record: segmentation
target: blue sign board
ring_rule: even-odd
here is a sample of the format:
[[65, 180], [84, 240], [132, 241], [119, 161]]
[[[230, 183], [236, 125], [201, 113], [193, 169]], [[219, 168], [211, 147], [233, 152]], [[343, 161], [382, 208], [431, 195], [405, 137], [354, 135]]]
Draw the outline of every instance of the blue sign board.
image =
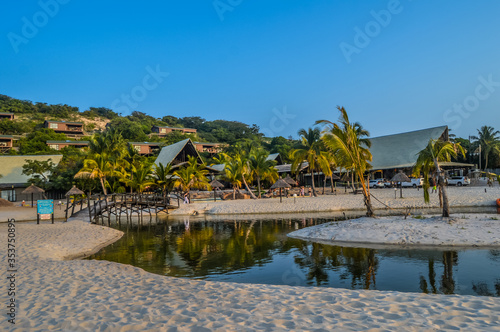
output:
[[54, 207], [53, 200], [38, 200], [37, 203], [37, 213], [40, 214], [53, 214], [54, 212]]

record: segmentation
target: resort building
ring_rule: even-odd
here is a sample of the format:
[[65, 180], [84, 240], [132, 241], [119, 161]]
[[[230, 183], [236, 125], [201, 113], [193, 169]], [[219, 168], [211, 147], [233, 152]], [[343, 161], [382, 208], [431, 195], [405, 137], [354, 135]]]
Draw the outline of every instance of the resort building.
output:
[[198, 151], [201, 152], [207, 152], [211, 154], [215, 154], [221, 152], [223, 148], [223, 144], [221, 143], [211, 143], [197, 142], [193, 142], [193, 143]]
[[269, 154], [269, 156], [265, 159], [268, 160], [275, 160], [276, 162], [275, 166], [276, 165], [283, 165], [283, 161], [282, 158], [279, 153], [275, 153], [273, 154]]
[[203, 161], [200, 156], [197, 149], [193, 143], [190, 139], [186, 139], [168, 146], [163, 147], [160, 152], [155, 162], [156, 165], [162, 164], [166, 166], [170, 164], [175, 165], [179, 165], [184, 163], [188, 161], [188, 156], [192, 156], [197, 158], [199, 163], [203, 165]]
[[0, 179], [0, 197], [10, 201], [19, 201], [24, 199], [26, 200], [31, 199], [20, 193], [29, 186], [28, 180], [32, 177], [23, 174], [23, 167], [26, 163], [26, 160], [47, 161], [50, 159], [54, 164], [58, 164], [62, 160], [62, 155], [14, 155], [12, 156], [0, 156], [0, 173], [2, 176]]
[[[413, 168], [417, 160], [418, 153], [426, 147], [430, 139], [447, 141], [449, 138], [448, 126], [440, 126], [431, 128], [408, 132], [371, 138], [371, 146], [370, 150], [373, 158], [371, 163], [372, 167], [370, 172], [375, 174], [377, 178], [390, 178], [398, 172], [402, 171], [410, 175]], [[470, 164], [451, 162], [446, 163], [441, 163], [442, 167], [448, 169], [455, 169], [462, 174], [475, 166]], [[378, 176], [374, 173], [380, 173]]]
[[0, 135], [0, 153], [6, 153], [10, 151], [13, 147], [13, 141], [14, 139], [12, 135]]
[[63, 133], [69, 136], [77, 137], [82, 136], [84, 135], [84, 131], [83, 128], [84, 124], [81, 122], [76, 122], [56, 121], [52, 121], [46, 120], [44, 123], [44, 127], [47, 128], [53, 129], [56, 133]]
[[172, 132], [177, 131], [181, 132], [185, 134], [196, 134], [198, 130], [191, 128], [181, 128], [171, 127], [157, 126], [153, 126], [151, 129], [152, 133], [154, 133], [161, 137], [163, 137]]
[[71, 140], [60, 141], [50, 140], [45, 143], [52, 149], [57, 150], [59, 150], [58, 151], [66, 147], [71, 146], [76, 148], [81, 149], [88, 147], [89, 143], [89, 141], [69, 141]]
[[14, 113], [10, 113], [0, 112], [0, 120], [6, 119], [10, 120], [14, 120]]
[[133, 146], [133, 147], [140, 155], [144, 155], [148, 156], [151, 155], [156, 154], [160, 151], [162, 143], [154, 142], [129, 142], [129, 144]]

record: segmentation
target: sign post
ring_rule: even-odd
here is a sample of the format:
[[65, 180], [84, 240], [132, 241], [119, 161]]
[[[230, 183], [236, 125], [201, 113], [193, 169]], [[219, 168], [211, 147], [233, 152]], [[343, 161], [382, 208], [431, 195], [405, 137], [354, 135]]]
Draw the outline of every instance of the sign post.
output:
[[39, 224], [40, 219], [45, 220], [51, 219], [52, 220], [52, 224], [54, 224], [54, 207], [53, 200], [38, 200], [37, 203], [37, 224]]

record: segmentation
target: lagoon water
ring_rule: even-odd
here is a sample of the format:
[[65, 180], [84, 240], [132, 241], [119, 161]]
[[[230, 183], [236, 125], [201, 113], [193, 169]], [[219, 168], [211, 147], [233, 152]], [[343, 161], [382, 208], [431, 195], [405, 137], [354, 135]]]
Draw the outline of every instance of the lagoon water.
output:
[[382, 249], [347, 247], [314, 243], [286, 237], [288, 233], [306, 226], [333, 221], [334, 217], [289, 217], [275, 216], [264, 219], [249, 216], [234, 219], [230, 217], [214, 219], [199, 217], [168, 218], [159, 222], [140, 226], [123, 226], [119, 229], [126, 232], [123, 238], [88, 258], [112, 261], [137, 266], [149, 272], [169, 276], [220, 281], [282, 285], [327, 287], [449, 294], [500, 296], [500, 250], [464, 249], [443, 251], [434, 249], [428, 250], [415, 250], [397, 247]]

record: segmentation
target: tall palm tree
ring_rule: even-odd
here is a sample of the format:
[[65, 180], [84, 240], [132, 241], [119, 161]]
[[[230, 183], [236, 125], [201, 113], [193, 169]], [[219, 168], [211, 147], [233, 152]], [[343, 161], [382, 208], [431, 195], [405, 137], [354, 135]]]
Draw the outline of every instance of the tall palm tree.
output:
[[449, 217], [450, 214], [449, 209], [449, 204], [445, 185], [444, 175], [439, 165], [439, 162], [447, 162], [451, 160], [451, 157], [456, 158], [459, 153], [465, 156], [465, 152], [459, 143], [453, 143], [449, 141], [435, 140], [431, 139], [426, 147], [418, 153], [418, 157], [414, 169], [414, 173], [419, 174], [422, 170], [424, 173], [424, 188], [428, 188], [424, 192], [424, 200], [429, 203], [429, 197], [428, 193], [429, 183], [428, 173], [431, 169], [432, 163], [438, 178], [438, 182], [440, 197], [442, 197], [443, 217]]
[[86, 159], [85, 158], [83, 168], [74, 176], [77, 177], [81, 174], [85, 173], [89, 173], [89, 178], [94, 179], [99, 179], [104, 195], [108, 194], [106, 188], [107, 177], [113, 175], [115, 170], [112, 163], [106, 153], [101, 154], [96, 154], [90, 159]]
[[113, 177], [119, 166], [123, 165], [123, 156], [125, 148], [125, 142], [121, 134], [113, 129], [107, 129], [104, 133], [94, 134], [89, 141], [89, 153], [84, 162], [83, 168], [74, 176], [77, 176], [83, 173], [90, 173], [89, 177], [99, 179], [104, 194], [106, 195], [107, 193], [106, 187], [114, 188], [115, 186], [106, 182], [109, 177]]
[[500, 155], [500, 131], [496, 131], [493, 127], [489, 126], [483, 126], [478, 130], [478, 136], [472, 136], [471, 138], [477, 140], [480, 146], [485, 159], [484, 170], [487, 169], [489, 157], [495, 155]]
[[341, 113], [338, 124], [327, 120], [320, 120], [315, 123], [320, 124], [327, 124], [328, 128], [323, 133], [322, 139], [327, 148], [338, 157], [339, 164], [348, 170], [352, 170], [357, 176], [361, 183], [364, 197], [364, 203], [367, 209], [367, 216], [371, 217], [374, 215], [371, 203], [369, 187], [364, 180], [364, 173], [372, 166], [368, 163], [373, 159], [369, 149], [371, 145], [369, 140], [364, 137], [370, 134], [358, 123], [350, 123], [346, 110], [342, 107], [338, 106], [337, 108]]
[[277, 171], [274, 167], [276, 160], [267, 160], [268, 154], [266, 150], [260, 149], [255, 149], [251, 154], [249, 159], [250, 167], [252, 175], [256, 178], [258, 187], [258, 197], [261, 198], [261, 180], [268, 180], [272, 182], [276, 181], [278, 177]]
[[324, 148], [321, 138], [321, 133], [319, 128], [310, 128], [306, 131], [305, 129], [300, 129], [298, 133], [301, 141], [302, 147], [294, 150], [290, 153], [293, 161], [291, 167], [293, 172], [298, 172], [303, 162], [306, 161], [309, 163], [309, 168], [311, 175], [312, 193], [316, 198], [317, 194], [315, 189], [314, 172], [321, 169], [326, 169], [329, 165], [328, 160], [321, 153]]
[[229, 160], [226, 159], [226, 165], [224, 171], [224, 178], [232, 184], [233, 190], [233, 200], [237, 199], [236, 198], [236, 190], [240, 188], [242, 183], [241, 178], [242, 180], [242, 177], [240, 163], [236, 160], [232, 158]]

